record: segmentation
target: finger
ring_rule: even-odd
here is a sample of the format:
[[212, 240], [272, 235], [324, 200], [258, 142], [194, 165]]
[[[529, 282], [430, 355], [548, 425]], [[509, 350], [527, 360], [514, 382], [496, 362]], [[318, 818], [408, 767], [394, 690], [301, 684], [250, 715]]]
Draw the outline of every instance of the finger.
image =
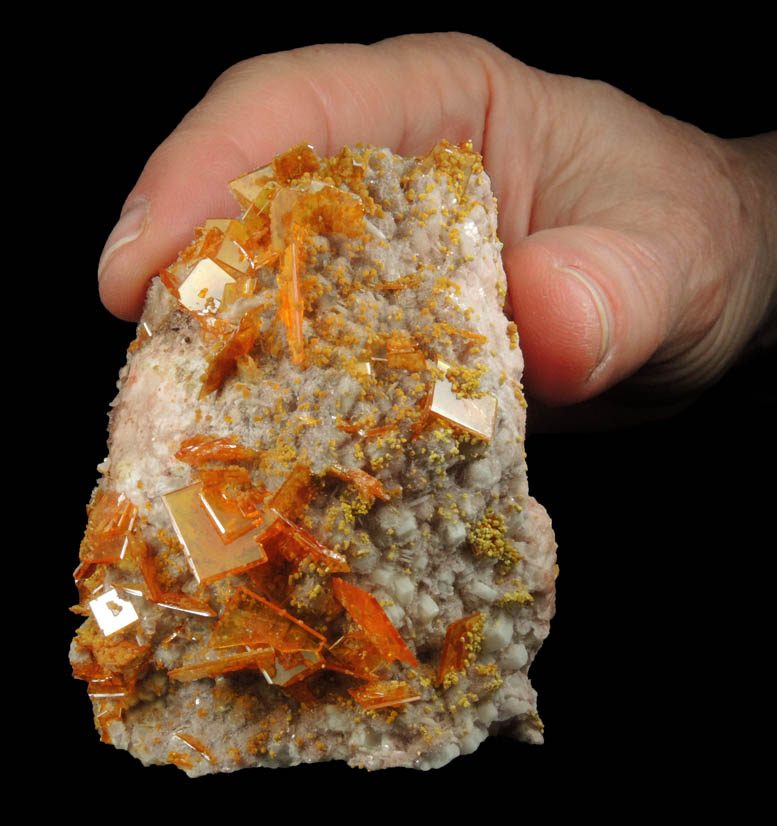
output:
[[570, 405], [593, 397], [635, 372], [655, 353], [665, 334], [667, 322], [667, 296], [656, 270], [659, 265], [647, 246], [625, 233], [600, 227], [572, 226], [540, 231], [504, 251], [514, 315], [525, 360], [525, 381], [534, 398], [548, 405]]
[[235, 214], [236, 207], [226, 191], [225, 182], [268, 161], [275, 155], [298, 142], [310, 142], [322, 155], [339, 150], [343, 145], [357, 141], [387, 146], [404, 155], [426, 152], [442, 135], [455, 142], [471, 138], [477, 149], [481, 147], [489, 96], [488, 64], [506, 56], [484, 41], [463, 35], [425, 35], [396, 38], [370, 46], [340, 45], [313, 47], [254, 58], [228, 70], [151, 158], [126, 201], [122, 216], [107, 242], [99, 266], [100, 294], [107, 308], [122, 318], [137, 318], [142, 308], [147, 279], [172, 261], [177, 251], [190, 241], [192, 228], [208, 217]]

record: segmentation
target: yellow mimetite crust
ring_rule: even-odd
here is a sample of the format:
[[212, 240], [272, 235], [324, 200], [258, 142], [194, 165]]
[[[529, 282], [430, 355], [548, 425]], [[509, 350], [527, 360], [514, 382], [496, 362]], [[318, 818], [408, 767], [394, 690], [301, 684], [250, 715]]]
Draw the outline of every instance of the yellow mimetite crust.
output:
[[[252, 755], [273, 756], [282, 729], [305, 710], [327, 704], [356, 716], [383, 714], [389, 724], [416, 702], [453, 712], [470, 704], [502, 685], [496, 664], [476, 666], [489, 618], [486, 611], [434, 626], [438, 648], [416, 652], [414, 634], [401, 635], [390, 619], [393, 600], [380, 601], [349, 578], [370, 539], [357, 523], [378, 501], [388, 505], [414, 493], [388, 481], [395, 458], [424, 459], [428, 471], [418, 490], [445, 473], [447, 459], [469, 449], [488, 450], [500, 413], [481, 351], [488, 338], [472, 328], [474, 310], [460, 305], [461, 288], [442, 271], [429, 272], [416, 260], [410, 270], [389, 277], [381, 260], [374, 267], [355, 267], [367, 244], [389, 244], [372, 222], [386, 217], [390, 202], [376, 203], [364, 181], [374, 147], [345, 148], [333, 157], [319, 158], [310, 146], [301, 144], [228, 185], [243, 209], [239, 219], [209, 219], [160, 279], [182, 310], [195, 320], [208, 351], [195, 418], [202, 431], [182, 434], [169, 459], [190, 482], [161, 494], [168, 524], [151, 535], [151, 501], [139, 510], [105, 478], [88, 510], [89, 520], [76, 573], [81, 603], [73, 609], [87, 618], [76, 639], [75, 676], [88, 682], [102, 739], [111, 742], [111, 726], [141, 702], [202, 684], [217, 699], [237, 703], [260, 730], [246, 745], [228, 750], [236, 766]], [[408, 169], [400, 184], [408, 211], [391, 214], [398, 225], [410, 215], [422, 226], [437, 213], [419, 179], [428, 174], [451, 196], [441, 220], [450, 224], [449, 247], [465, 243], [455, 226], [477, 205], [467, 194], [471, 179], [483, 174], [482, 160], [469, 143], [455, 146], [444, 140]], [[322, 425], [323, 405], [333, 388], [321, 387], [295, 400], [293, 417], [284, 405], [289, 392], [265, 368], [285, 359], [297, 386], [311, 367], [336, 368], [357, 382], [361, 414], [331, 416], [337, 430], [353, 443], [351, 459], [343, 459], [333, 438], [329, 465], [316, 474], [297, 437]], [[477, 563], [501, 562], [506, 575], [522, 558], [506, 538], [504, 515], [488, 509], [476, 523], [462, 522], [461, 501], [439, 507], [441, 522], [464, 527], [467, 539], [455, 553], [470, 553]], [[232, 414], [216, 422], [215, 401], [228, 389], [257, 404], [251, 420], [272, 425], [274, 445], [245, 445], [231, 432]], [[202, 761], [217, 765], [216, 744], [182, 720], [167, 753], [168, 762], [190, 771]], [[397, 296], [425, 284], [433, 286], [416, 322], [407, 328]], [[239, 695], [240, 679], [261, 676], [276, 694], [278, 706], [267, 712], [251, 693]], [[316, 302], [331, 291], [367, 332], [357, 336], [342, 313], [316, 313]], [[516, 576], [496, 604], [518, 610], [533, 598]], [[317, 256], [331, 249], [335, 238], [350, 266], [328, 263], [325, 280], [317, 269]], [[397, 558], [402, 525], [385, 525], [388, 561]], [[385, 328], [375, 322], [376, 294], [395, 300]], [[142, 637], [146, 616], [170, 630], [161, 641]], [[134, 355], [154, 339], [155, 331], [144, 322], [130, 350]], [[345, 538], [330, 547], [324, 537], [335, 530]], [[473, 677], [466, 691], [456, 688], [465, 671]], [[446, 317], [461, 324], [439, 321], [438, 306], [451, 308]], [[515, 325], [510, 325], [510, 346], [518, 346]], [[136, 481], [136, 499], [150, 486]], [[311, 518], [313, 502], [324, 519]], [[427, 743], [438, 736], [423, 730]]]

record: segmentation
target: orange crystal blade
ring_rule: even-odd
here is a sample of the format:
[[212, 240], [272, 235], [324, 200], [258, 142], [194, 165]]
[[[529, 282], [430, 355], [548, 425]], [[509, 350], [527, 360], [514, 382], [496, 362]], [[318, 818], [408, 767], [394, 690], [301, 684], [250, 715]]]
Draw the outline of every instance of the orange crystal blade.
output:
[[324, 637], [281, 608], [239, 585], [211, 637], [209, 647], [222, 648], [238, 645], [270, 645], [278, 651], [319, 650], [325, 641]]
[[175, 454], [176, 458], [194, 467], [199, 467], [208, 462], [229, 462], [254, 461], [262, 457], [257, 451], [244, 447], [228, 437], [214, 438], [198, 435], [182, 442], [179, 450]]
[[268, 509], [276, 511], [289, 519], [295, 519], [301, 515], [315, 495], [316, 489], [312, 482], [310, 467], [298, 463], [293, 469], [281, 486], [274, 494], [268, 504]]
[[375, 709], [396, 706], [419, 700], [421, 696], [419, 692], [413, 689], [405, 681], [386, 681], [371, 683], [361, 687], [347, 690], [364, 709]]
[[363, 679], [373, 681], [379, 671], [390, 666], [377, 649], [369, 640], [365, 633], [351, 633], [343, 636], [330, 646], [326, 653], [326, 665], [327, 669]]
[[316, 564], [325, 568], [330, 572], [344, 573], [350, 571], [347, 559], [344, 555], [325, 546], [303, 528], [287, 519], [283, 514], [277, 513], [293, 543], [285, 543], [281, 552], [285, 556], [295, 558], [311, 557]]
[[477, 655], [481, 644], [483, 627], [485, 619], [483, 614], [476, 613], [450, 623], [447, 628], [437, 680], [438, 684], [446, 684], [455, 673], [463, 671], [473, 663]]
[[226, 656], [211, 660], [180, 667], [168, 672], [169, 678], [181, 682], [188, 682], [240, 670], [251, 669], [258, 670], [272, 668], [275, 662], [275, 651], [269, 646], [263, 648]]
[[201, 483], [197, 482], [184, 488], [165, 494], [163, 500], [170, 516], [176, 533], [183, 546], [191, 568], [198, 582], [203, 585], [232, 574], [240, 573], [255, 565], [266, 563], [267, 555], [258, 540], [259, 530], [255, 528], [226, 545], [222, 541], [200, 499]]
[[287, 246], [283, 255], [282, 266], [277, 278], [279, 291], [280, 317], [286, 328], [288, 344], [292, 355], [292, 362], [298, 365], [304, 363], [304, 342], [303, 329], [304, 307], [300, 286], [300, 270], [302, 266], [302, 256], [301, 243], [294, 241]]
[[396, 660], [418, 667], [418, 662], [378, 603], [374, 596], [365, 591], [338, 578], [332, 580], [336, 597], [354, 621], [360, 625], [370, 641], [388, 661]]
[[391, 497], [378, 479], [361, 469], [357, 468], [346, 469], [338, 465], [333, 465], [328, 468], [328, 472], [335, 476], [356, 486], [356, 487], [363, 496], [378, 498], [385, 501], [389, 501]]

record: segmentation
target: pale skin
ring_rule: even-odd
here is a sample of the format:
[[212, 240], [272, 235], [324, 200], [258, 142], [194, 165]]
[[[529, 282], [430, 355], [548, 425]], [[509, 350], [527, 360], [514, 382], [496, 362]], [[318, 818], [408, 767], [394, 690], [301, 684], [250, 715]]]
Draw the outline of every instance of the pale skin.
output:
[[125, 319], [138, 319], [149, 279], [191, 241], [192, 229], [209, 217], [235, 214], [236, 207], [224, 183], [304, 140], [323, 155], [357, 142], [386, 146], [403, 155], [423, 154], [442, 137], [454, 142], [470, 139], [483, 156], [500, 204], [499, 226], [509, 286], [509, 308], [517, 322], [526, 363], [525, 386], [549, 426], [605, 426], [649, 419], [680, 408], [717, 380], [741, 357], [743, 351], [777, 323], [777, 133], [725, 141], [652, 110], [607, 84], [545, 73], [527, 66], [485, 41], [464, 34], [404, 36], [375, 44], [318, 46], [254, 58], [230, 67], [150, 158], [107, 242], [99, 266], [100, 295], [108, 310]]

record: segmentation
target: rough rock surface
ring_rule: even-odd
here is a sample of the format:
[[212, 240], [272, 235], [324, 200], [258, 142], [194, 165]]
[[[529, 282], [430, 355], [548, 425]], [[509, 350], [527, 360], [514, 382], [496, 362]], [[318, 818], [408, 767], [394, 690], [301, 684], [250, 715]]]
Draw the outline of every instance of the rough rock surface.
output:
[[[211, 226], [153, 283], [111, 414], [109, 451], [93, 501], [76, 577], [85, 621], [70, 647], [74, 674], [87, 681], [101, 738], [129, 751], [146, 764], [175, 763], [190, 775], [336, 759], [371, 769], [398, 766], [433, 768], [476, 749], [490, 732], [507, 724], [525, 741], [542, 742], [542, 727], [528, 673], [554, 612], [555, 544], [548, 516], [528, 494], [524, 448], [525, 408], [520, 384], [522, 363], [516, 331], [502, 312], [505, 290], [493, 195], [477, 154], [442, 143], [422, 159], [403, 159], [386, 150], [359, 147], [323, 161], [299, 147], [232, 186], [246, 211], [241, 224]], [[187, 552], [163, 496], [198, 482], [220, 492], [230, 514], [249, 497], [266, 525], [283, 523], [281, 534], [256, 534], [268, 558], [207, 579]], [[300, 673], [300, 644], [279, 654], [256, 629], [242, 637], [244, 618], [221, 622], [237, 593], [263, 596], [262, 609], [299, 620], [324, 641], [308, 647]], [[233, 284], [222, 296], [219, 277], [193, 292], [185, 280], [203, 257], [218, 262]], [[348, 603], [338, 582], [350, 583], [378, 600], [369, 607], [378, 630], [363, 636], [369, 621]], [[358, 662], [376, 664], [371, 677], [333, 656], [338, 638], [350, 633]], [[455, 637], [445, 646], [448, 626], [472, 615], [464, 659], [455, 660]], [[457, 424], [436, 408], [442, 392], [473, 405]], [[387, 705], [358, 698], [348, 690], [377, 684]], [[302, 483], [289, 498], [275, 494], [302, 467]], [[213, 643], [217, 625], [227, 637], [222, 647]], [[400, 699], [384, 693], [400, 686]]]

